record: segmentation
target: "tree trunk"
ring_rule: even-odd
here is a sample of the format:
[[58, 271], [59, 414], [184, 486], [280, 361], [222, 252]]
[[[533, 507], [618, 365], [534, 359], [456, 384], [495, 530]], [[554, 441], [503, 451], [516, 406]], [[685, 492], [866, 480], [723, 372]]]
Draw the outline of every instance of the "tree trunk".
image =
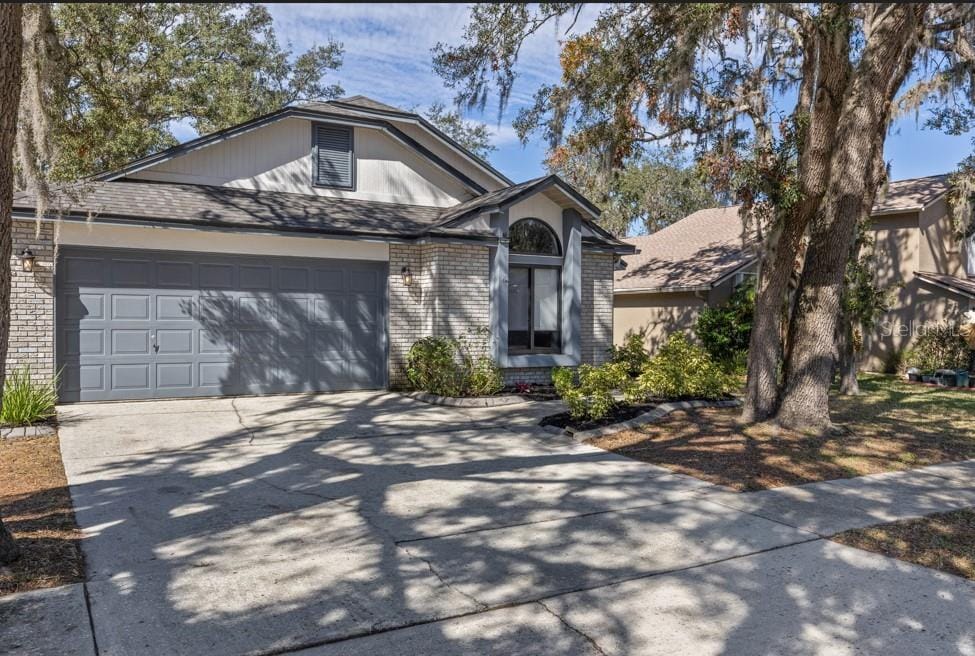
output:
[[840, 324], [837, 336], [837, 342], [838, 352], [837, 363], [839, 371], [839, 394], [846, 396], [855, 396], [860, 394], [857, 377], [858, 373], [858, 360], [855, 346], [854, 327], [849, 317], [842, 315], [840, 319]]
[[883, 147], [891, 115], [893, 96], [903, 83], [919, 44], [919, 30], [925, 5], [899, 5], [868, 5], [865, 23], [866, 42], [842, 109], [836, 135], [829, 182], [822, 209], [813, 222], [789, 342], [794, 345], [787, 357], [785, 368], [785, 386], [777, 420], [785, 427], [803, 430], [825, 431], [831, 427], [828, 399], [833, 370], [833, 352], [846, 266], [856, 235], [856, 226], [864, 203], [872, 204], [876, 194], [874, 166]]
[[805, 53], [816, 53], [803, 61], [803, 76], [797, 103], [797, 120], [809, 121], [800, 142], [798, 171], [802, 200], [795, 209], [779, 219], [781, 224], [769, 242], [769, 251], [761, 267], [749, 351], [747, 386], [742, 415], [744, 422], [764, 421], [776, 413], [780, 393], [779, 375], [784, 350], [783, 337], [784, 319], [790, 315], [790, 283], [799, 263], [803, 237], [809, 224], [819, 208], [827, 185], [836, 125], [849, 78], [849, 21], [843, 20], [850, 10], [847, 6], [832, 4], [823, 8], [824, 19], [816, 29], [810, 31], [804, 44]]
[[[5, 376], [10, 317], [11, 262], [12, 250], [11, 219], [13, 184], [13, 153], [15, 141], [21, 82], [22, 22], [22, 7], [17, 4], [1, 4], [0, 9], [0, 44], [4, 44], [0, 49], [0, 408], [2, 408], [2, 393]], [[19, 550], [11, 534], [0, 518], [0, 563], [7, 563], [19, 557]]]

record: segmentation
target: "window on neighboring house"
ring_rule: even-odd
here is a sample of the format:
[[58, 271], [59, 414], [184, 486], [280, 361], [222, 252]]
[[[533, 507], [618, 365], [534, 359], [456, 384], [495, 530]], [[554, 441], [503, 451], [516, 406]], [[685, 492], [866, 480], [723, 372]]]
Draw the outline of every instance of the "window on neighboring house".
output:
[[975, 277], [975, 235], [968, 237], [966, 250], [967, 252], [967, 272], [968, 276]]
[[746, 271], [744, 272], [740, 272], [735, 274], [735, 280], [734, 285], [736, 288], [744, 284], [751, 283], [757, 279], [757, 272]]
[[353, 128], [348, 126], [321, 124], [314, 124], [313, 129], [313, 176], [315, 185], [345, 189], [352, 189], [354, 185], [354, 163]]
[[559, 242], [555, 232], [545, 223], [536, 219], [522, 219], [512, 225], [509, 231], [509, 247], [510, 251], [508, 309], [508, 346], [511, 353], [548, 353], [561, 351], [561, 301], [561, 264]]

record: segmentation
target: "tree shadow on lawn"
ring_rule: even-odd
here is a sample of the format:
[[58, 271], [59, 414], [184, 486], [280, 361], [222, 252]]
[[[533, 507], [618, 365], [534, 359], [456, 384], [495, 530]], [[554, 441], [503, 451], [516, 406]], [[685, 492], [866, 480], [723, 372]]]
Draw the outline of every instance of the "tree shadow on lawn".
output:
[[833, 418], [840, 431], [823, 435], [805, 434], [768, 424], [748, 426], [739, 423], [737, 409], [705, 409], [673, 413], [653, 424], [592, 440], [595, 446], [742, 491], [749, 491], [921, 467], [941, 463], [975, 458], [975, 396], [969, 398], [967, 393], [925, 388], [915, 392], [904, 384], [877, 377], [868, 377], [863, 381], [864, 395], [848, 398], [833, 396]]
[[[808, 539], [782, 526], [699, 500], [678, 501], [689, 481], [603, 453], [574, 449], [565, 443], [483, 423], [409, 432], [405, 427], [428, 416], [426, 407], [387, 396], [364, 398], [352, 409], [339, 397], [301, 397], [291, 413], [277, 409], [251, 415], [246, 428], [205, 438], [186, 448], [71, 462], [71, 491], [84, 539], [90, 579], [88, 587], [97, 640], [104, 653], [215, 654], [269, 653], [422, 623], [436, 653], [580, 653], [579, 635], [559, 623], [513, 624], [490, 638], [428, 622], [628, 580], [697, 560], [717, 560], [758, 550]], [[822, 563], [795, 563], [789, 576], [797, 594], [783, 597], [776, 621], [770, 623], [762, 608], [768, 595], [782, 596], [781, 581], [765, 579], [749, 568], [687, 581], [695, 610], [684, 623], [687, 645], [712, 633], [713, 595], [718, 587], [735, 610], [717, 644], [733, 645], [759, 630], [770, 645], [798, 639], [809, 626], [884, 650], [899, 644], [885, 621], [893, 588], [882, 582], [868, 588], [821, 591], [809, 582], [822, 577]], [[662, 651], [646, 642], [646, 628], [655, 622], [622, 601], [587, 608], [599, 621], [593, 640], [620, 645], [623, 653]], [[935, 617], [953, 617], [946, 596], [934, 596], [929, 606], [905, 610], [897, 619], [927, 627]], [[280, 426], [295, 426], [316, 411], [341, 417], [325, 429], [285, 442]], [[959, 641], [971, 639], [970, 629], [951, 622], [940, 634]], [[351, 653], [350, 643], [322, 653]], [[645, 548], [656, 535], [662, 547]], [[571, 597], [560, 598], [572, 608], [580, 608]], [[814, 653], [800, 644], [792, 653]], [[735, 533], [743, 521], [755, 526]]]

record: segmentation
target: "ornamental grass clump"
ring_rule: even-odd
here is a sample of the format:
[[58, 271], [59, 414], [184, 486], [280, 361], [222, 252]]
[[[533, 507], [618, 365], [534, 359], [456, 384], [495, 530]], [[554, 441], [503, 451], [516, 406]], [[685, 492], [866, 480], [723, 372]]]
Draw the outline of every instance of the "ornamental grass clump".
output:
[[0, 424], [7, 426], [18, 426], [31, 425], [48, 420], [55, 416], [55, 405], [57, 401], [57, 376], [50, 379], [38, 381], [32, 377], [30, 367], [24, 366], [10, 372], [6, 377], [3, 391], [2, 406], [0, 410]]

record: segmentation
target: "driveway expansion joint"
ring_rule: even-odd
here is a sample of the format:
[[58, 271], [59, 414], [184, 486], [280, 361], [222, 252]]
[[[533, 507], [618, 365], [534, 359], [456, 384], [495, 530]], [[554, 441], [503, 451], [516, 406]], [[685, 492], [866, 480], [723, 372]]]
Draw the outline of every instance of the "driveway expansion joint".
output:
[[603, 656], [608, 656], [607, 652], [601, 647], [595, 639], [580, 629], [569, 622], [563, 617], [557, 613], [542, 601], [540, 600], [535, 603], [543, 608], [547, 612], [557, 619], [561, 624], [581, 637], [589, 643], [595, 650], [599, 654]]

